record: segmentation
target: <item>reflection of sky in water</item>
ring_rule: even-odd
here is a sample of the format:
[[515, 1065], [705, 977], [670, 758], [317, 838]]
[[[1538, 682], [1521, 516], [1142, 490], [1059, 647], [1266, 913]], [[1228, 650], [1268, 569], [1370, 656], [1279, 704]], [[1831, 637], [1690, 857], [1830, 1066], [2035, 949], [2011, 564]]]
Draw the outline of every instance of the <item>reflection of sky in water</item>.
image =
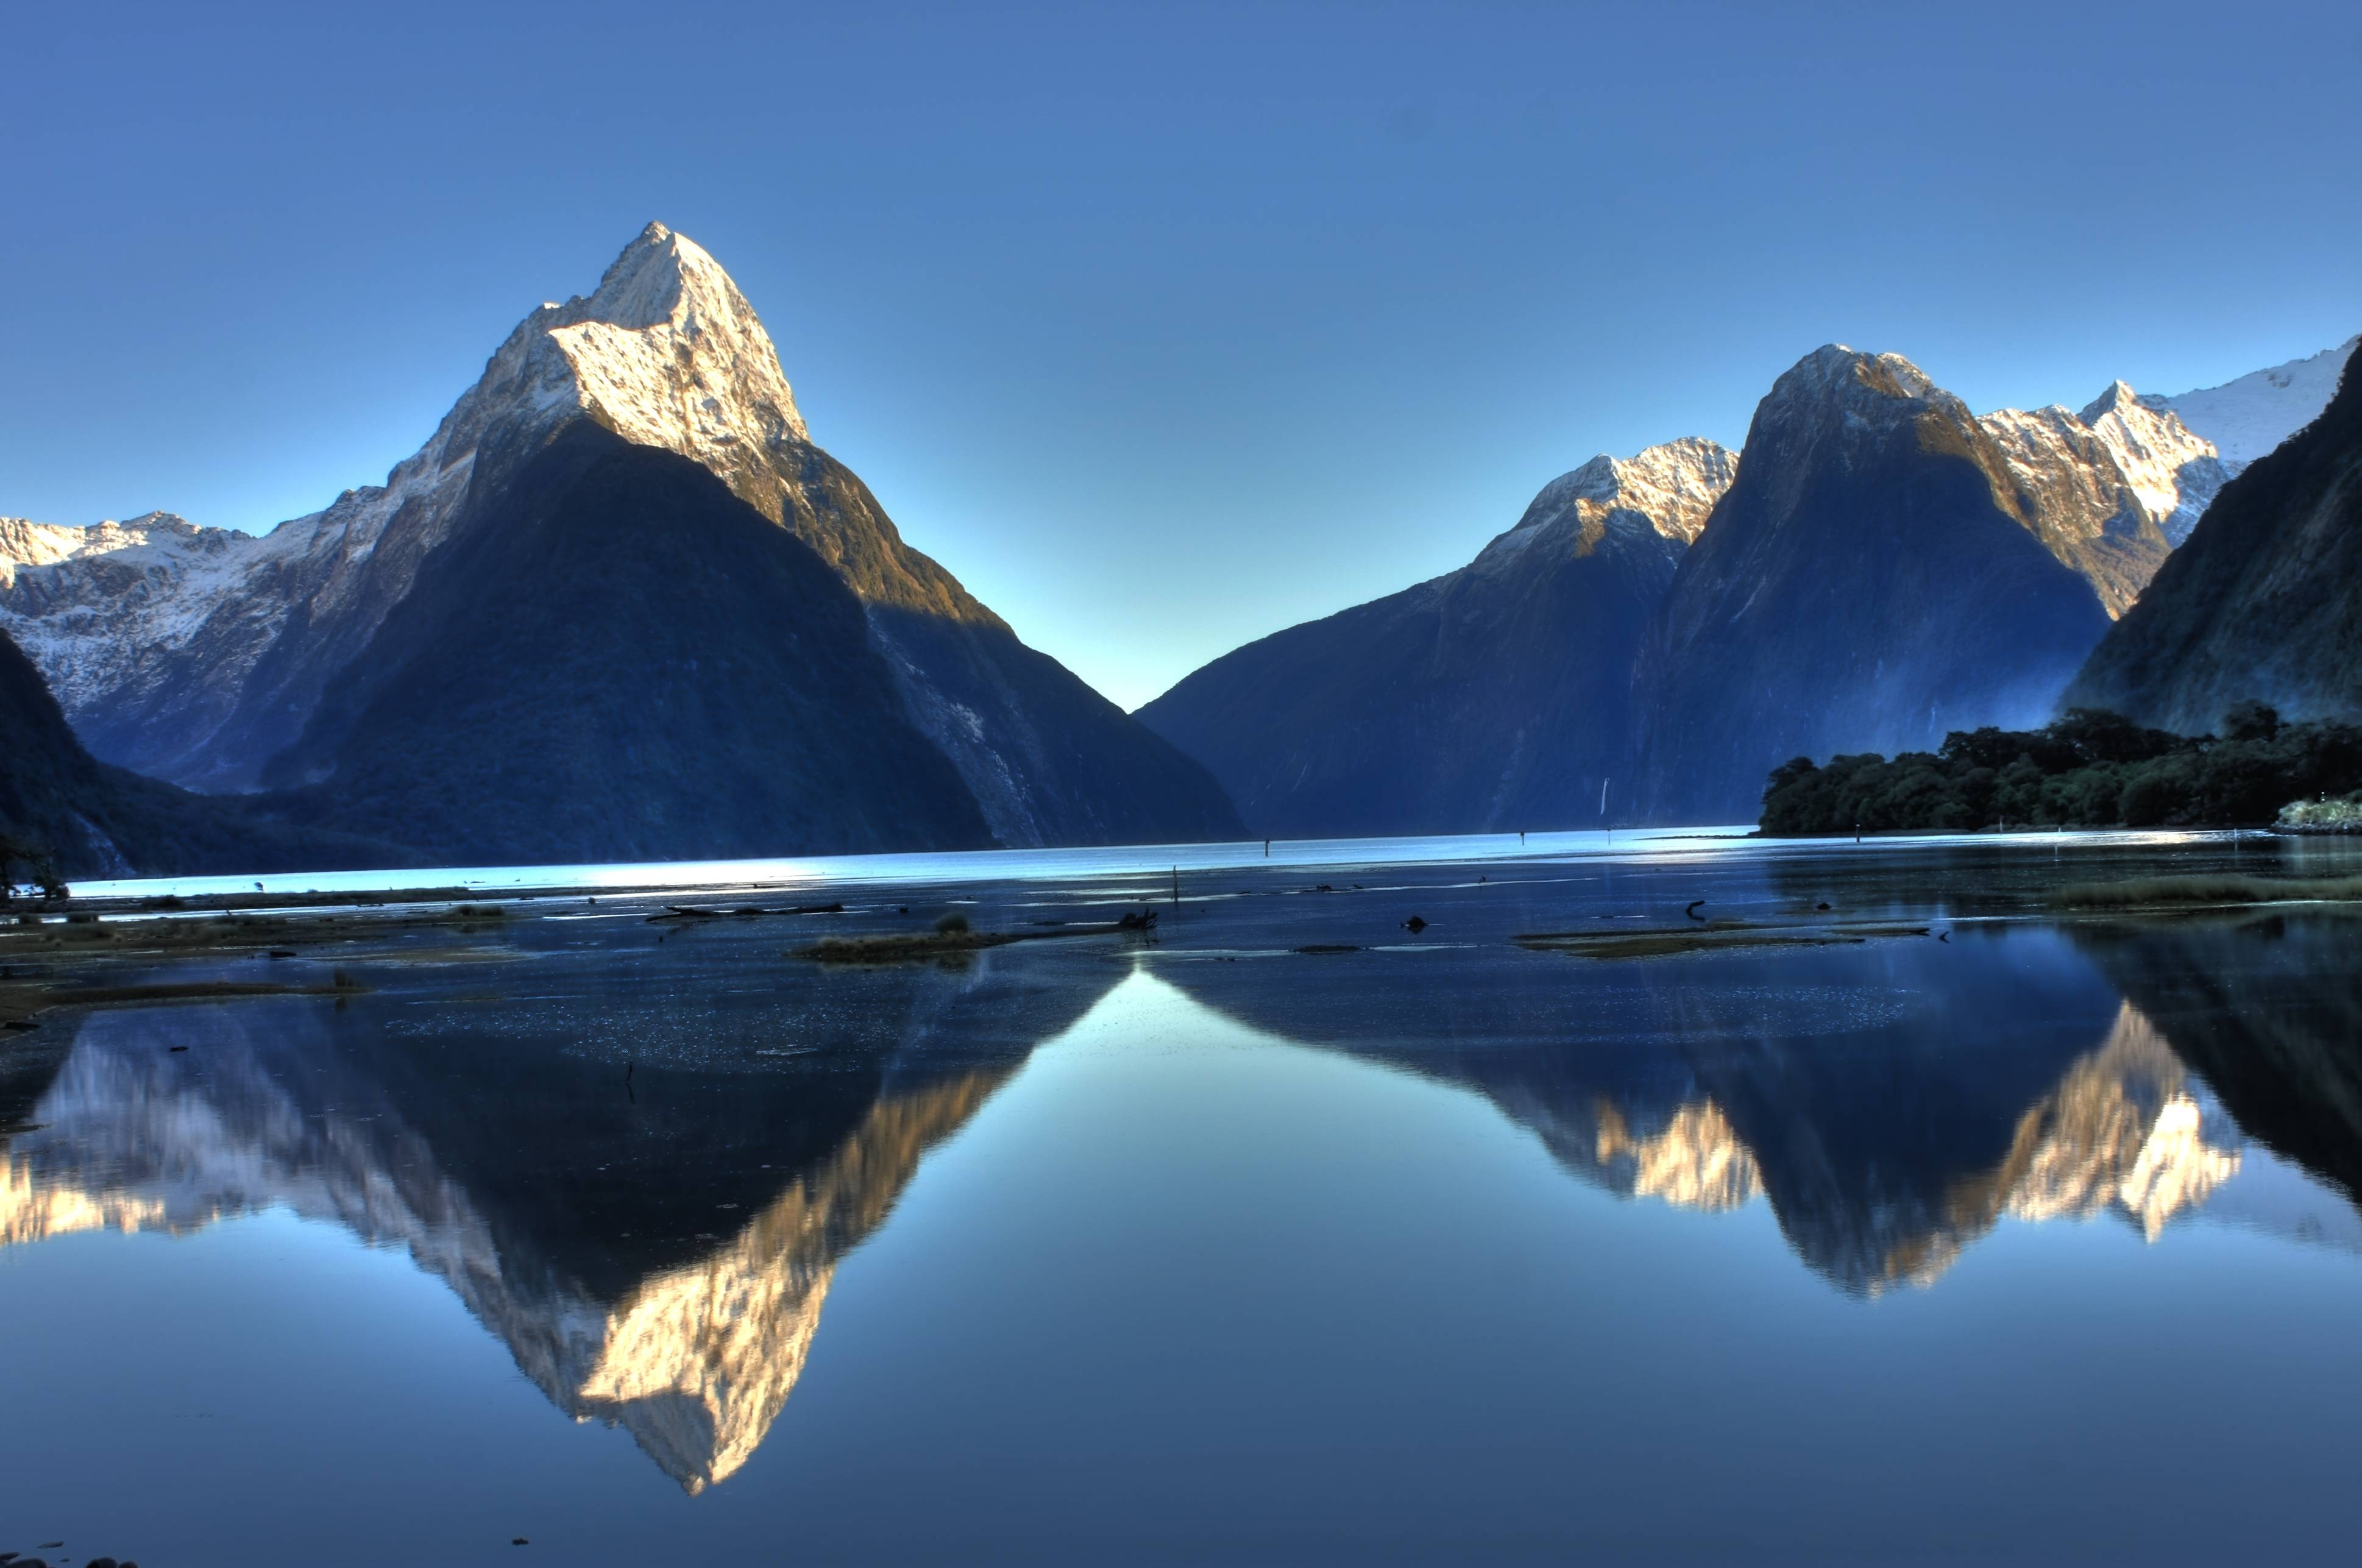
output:
[[[1136, 957], [1005, 954], [969, 970], [679, 990], [706, 1011], [541, 955], [508, 981], [444, 972], [338, 1012], [311, 1001], [92, 1017], [9, 1152], [0, 1196], [0, 1304], [17, 1348], [0, 1366], [11, 1488], [50, 1512], [26, 1538], [174, 1562], [473, 1560], [524, 1534], [561, 1562], [659, 1562], [710, 1550], [850, 1561], [968, 1561], [998, 1542], [1043, 1557], [1475, 1558], [1592, 1550], [1642, 1559], [1960, 1556], [2306, 1558], [2349, 1531], [2362, 1224], [2344, 1198], [2254, 1135], [2185, 1058], [2206, 1015], [2156, 976], [2211, 970], [2227, 992], [2305, 970], [2306, 933], [2204, 948], [2107, 947], [2028, 929], [1958, 943], [1607, 966], [1536, 955], [1383, 968], [1384, 958], [1212, 964], [1177, 944]], [[644, 1054], [635, 1099], [617, 1096], [616, 1043], [660, 1018], [682, 1038], [678, 1081]], [[748, 1110], [772, 1078], [721, 1070], [733, 1046], [810, 1088]], [[532, 999], [511, 1009], [425, 1005], [506, 985]], [[547, 1040], [579, 1077], [537, 1077]], [[438, 1109], [452, 1084], [473, 1088], [469, 1117]], [[823, 1088], [838, 1109], [789, 1127]]]

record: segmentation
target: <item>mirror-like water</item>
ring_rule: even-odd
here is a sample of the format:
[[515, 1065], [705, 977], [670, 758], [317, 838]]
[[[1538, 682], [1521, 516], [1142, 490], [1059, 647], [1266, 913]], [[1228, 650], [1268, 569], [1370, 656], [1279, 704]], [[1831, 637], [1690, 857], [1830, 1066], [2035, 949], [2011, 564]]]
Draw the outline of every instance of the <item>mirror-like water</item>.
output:
[[[2259, 841], [1745, 846], [1447, 862], [1387, 853], [1309, 874], [1285, 866], [1194, 870], [1156, 937], [1029, 942], [949, 963], [833, 969], [783, 955], [811, 922], [647, 922], [657, 902], [550, 900], [480, 938], [422, 931], [279, 963], [273, 975], [345, 966], [367, 994], [56, 1013], [0, 1046], [0, 1549], [158, 1563], [814, 1562], [2345, 1562], [2354, 1547], [2362, 1385], [2362, 919], [2323, 905], [2132, 921], [2039, 916], [2032, 896], [2058, 882], [2179, 868], [2313, 869], [2339, 850]], [[956, 906], [984, 931], [1089, 918], [1171, 891], [1143, 863], [997, 881], [847, 882], [848, 929], [900, 929]], [[1783, 922], [1781, 942], [1612, 957], [1518, 945], [1521, 932], [1685, 933], [1697, 916]], [[214, 956], [174, 970], [234, 976], [267, 960]]]

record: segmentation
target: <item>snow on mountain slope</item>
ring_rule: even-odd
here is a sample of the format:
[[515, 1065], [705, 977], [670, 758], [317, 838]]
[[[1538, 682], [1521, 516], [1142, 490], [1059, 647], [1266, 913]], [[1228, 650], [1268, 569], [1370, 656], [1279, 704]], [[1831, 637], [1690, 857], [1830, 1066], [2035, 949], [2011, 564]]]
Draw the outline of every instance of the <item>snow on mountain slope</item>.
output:
[[2362, 338], [2359, 334], [2338, 346], [2307, 358], [2245, 375], [2224, 384], [2169, 396], [2148, 396], [2139, 400], [2150, 409], [2173, 412], [2196, 435], [2213, 443], [2228, 473], [2235, 474], [2318, 417], [2336, 390], [2342, 372]]
[[233, 530], [199, 527], [174, 514], [158, 512], [125, 522], [107, 520], [84, 529], [0, 517], [0, 624], [35, 660], [70, 715], [103, 693], [136, 679], [139, 665], [159, 651], [183, 648], [215, 609], [246, 582], [252, 568], [283, 545]]
[[1705, 437], [1684, 437], [1646, 448], [1627, 460], [1601, 454], [1543, 487], [1515, 526], [1493, 539], [1465, 570], [1485, 576], [1536, 562], [1532, 546], [1562, 542], [1578, 557], [1595, 549], [1610, 523], [1620, 516], [1681, 547], [1694, 542], [1715, 505], [1735, 479], [1739, 455]]

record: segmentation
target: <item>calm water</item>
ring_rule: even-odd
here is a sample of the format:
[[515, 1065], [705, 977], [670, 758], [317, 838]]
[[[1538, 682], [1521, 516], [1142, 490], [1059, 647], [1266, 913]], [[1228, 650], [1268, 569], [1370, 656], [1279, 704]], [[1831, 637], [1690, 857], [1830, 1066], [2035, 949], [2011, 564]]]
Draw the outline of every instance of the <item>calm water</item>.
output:
[[[955, 965], [826, 972], [781, 953], [818, 931], [906, 929], [954, 906], [991, 930], [1171, 897], [1163, 850], [989, 879], [963, 866], [834, 878], [853, 910], [836, 920], [647, 924], [655, 902], [548, 900], [482, 940], [430, 933], [291, 960], [205, 959], [175, 973], [351, 972], [369, 995], [59, 1014], [0, 1046], [0, 1549], [147, 1563], [1249, 1562], [2350, 1562], [2362, 1524], [2362, 919], [2317, 910], [2131, 924], [2031, 918], [2048, 884], [2167, 868], [2331, 869], [2340, 849], [2253, 841], [2075, 840], [1999, 845], [1547, 845], [1356, 848], [1351, 864], [1193, 867], [1158, 938], [1028, 943]], [[1905, 919], [1930, 934], [1610, 961], [1518, 947], [1518, 932], [1677, 930], [1694, 899], [1727, 919]]]

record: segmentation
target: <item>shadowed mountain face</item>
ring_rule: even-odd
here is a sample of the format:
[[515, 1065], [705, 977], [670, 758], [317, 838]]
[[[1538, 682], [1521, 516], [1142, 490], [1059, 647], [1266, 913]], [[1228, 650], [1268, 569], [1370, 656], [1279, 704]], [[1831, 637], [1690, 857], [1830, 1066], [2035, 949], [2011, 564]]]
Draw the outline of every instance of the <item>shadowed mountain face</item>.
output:
[[81, 745], [39, 672], [4, 632], [0, 632], [0, 831], [48, 853], [57, 872], [66, 877], [277, 870], [289, 867], [370, 867], [412, 864], [414, 857], [389, 843], [277, 822], [249, 803], [207, 799], [97, 761]]
[[1628, 772], [1639, 653], [1681, 557], [1736, 469], [1736, 456], [1711, 442], [1690, 440], [1649, 449], [1625, 463], [1603, 457], [1545, 487], [1516, 527], [1495, 539], [1471, 566], [1402, 592], [1265, 638], [1214, 661], [1139, 712], [1142, 722], [1212, 767], [1256, 833], [1271, 836], [1376, 835], [1588, 826], [1600, 821], [1603, 794]]
[[1950, 729], [2040, 721], [2110, 623], [2098, 591], [2036, 532], [2045, 512], [2013, 483], [2008, 458], [1964, 406], [1904, 359], [1827, 347], [1783, 375], [1756, 412], [1739, 474], [1674, 578], [1650, 678], [1642, 752], [1645, 812], [1657, 821], [1752, 821], [1770, 769], [1795, 756], [1932, 749]]
[[[808, 661], [808, 686], [864, 661], [885, 671], [889, 698], [875, 722], [914, 731], [944, 757], [965, 795], [911, 813], [898, 842], [948, 847], [975, 843], [974, 819], [1004, 845], [1185, 841], [1243, 835], [1234, 811], [1209, 775], [1018, 637], [935, 562], [908, 546], [862, 482], [811, 443], [768, 336], [729, 276], [696, 245], [653, 224], [611, 266], [591, 296], [543, 306], [519, 325], [422, 449], [388, 477], [257, 539], [157, 516], [83, 536], [72, 547], [27, 525], [3, 532], [5, 610], [29, 636], [77, 727], [101, 756], [198, 788], [230, 790], [317, 772], [336, 760], [311, 728], [330, 691], [349, 704], [355, 681], [382, 690], [381, 662], [406, 667], [415, 649], [375, 641], [419, 584], [448, 599], [450, 568], [431, 563], [503, 518], [539, 517], [538, 555], [511, 551], [508, 614], [619, 613], [624, 598], [647, 601], [640, 619], [702, 628], [727, 666], [769, 637], [765, 662]], [[585, 520], [607, 539], [602, 603], [585, 599], [582, 569], [556, 547], [569, 524], [555, 497], [529, 493], [551, 474], [538, 456], [552, 438], [582, 425], [706, 469], [743, 504], [804, 544], [863, 612], [854, 624], [733, 620], [750, 596], [701, 597], [713, 573], [669, 527], [687, 502], [664, 502], [643, 517], [635, 558], [613, 552], [614, 511]], [[708, 734], [709, 711], [745, 696], [701, 692], [701, 672], [681, 661], [668, 672], [672, 701], [639, 709], [657, 767], [639, 773], [634, 747], [610, 750], [594, 788], [620, 798], [679, 787], [666, 761]], [[516, 641], [470, 679], [532, 728], [571, 722], [544, 707], [592, 682], [552, 648]], [[629, 836], [595, 856], [694, 856], [696, 795], [652, 801]], [[865, 772], [863, 790], [885, 796], [933, 789], [929, 767], [909, 780]], [[420, 787], [456, 799], [469, 788], [464, 758], [455, 766]], [[814, 801], [815, 828], [860, 812], [860, 800]], [[820, 849], [780, 830], [764, 853]], [[418, 688], [403, 700], [422, 710], [439, 695]], [[774, 721], [803, 730], [810, 708]], [[593, 626], [563, 642], [576, 652]]]
[[[860, 602], [806, 545], [765, 519], [702, 467], [671, 453], [630, 444], [586, 420], [565, 427], [423, 565], [359, 659], [333, 680], [302, 737], [273, 764], [270, 783], [310, 783], [287, 803], [305, 816], [417, 845], [447, 865], [751, 857], [790, 846], [824, 853], [990, 845], [984, 819], [950, 761], [906, 719], [886, 664], [866, 636]], [[676, 558], [660, 592], [637, 580], [652, 531], [669, 540]]]
[[2212, 733], [2226, 708], [2247, 698], [2261, 698], [2293, 718], [2362, 721], [2362, 386], [2348, 367], [2336, 395], [2318, 419], [2233, 479], [2136, 605], [2095, 649], [2066, 697], [2068, 703], [2112, 708], [2144, 724], [2195, 734]]

